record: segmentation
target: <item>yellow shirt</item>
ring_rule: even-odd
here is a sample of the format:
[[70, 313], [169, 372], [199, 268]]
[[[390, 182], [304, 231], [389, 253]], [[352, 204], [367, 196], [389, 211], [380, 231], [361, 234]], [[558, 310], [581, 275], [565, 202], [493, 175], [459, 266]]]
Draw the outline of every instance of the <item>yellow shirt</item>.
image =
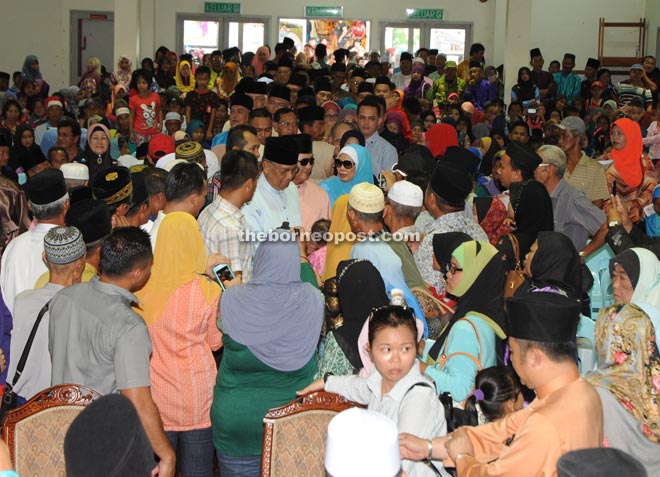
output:
[[[97, 269], [92, 265], [86, 262], [84, 271], [83, 269], [81, 282], [89, 282], [93, 276], [97, 275]], [[47, 271], [39, 277], [36, 283], [34, 288], [42, 288], [49, 282], [50, 278], [49, 271]]]
[[[543, 399], [536, 399], [526, 408], [492, 423], [476, 427], [464, 427], [473, 446], [475, 457], [467, 456], [459, 460], [457, 466], [458, 475], [462, 477], [502, 476], [513, 477], [543, 476], [550, 477], [557, 475], [556, 466], [558, 459], [567, 452], [580, 449], [601, 447], [603, 442], [603, 425], [602, 408], [599, 396], [595, 390], [587, 381], [581, 378], [559, 389]], [[512, 436], [513, 440], [508, 447], [504, 443]]]

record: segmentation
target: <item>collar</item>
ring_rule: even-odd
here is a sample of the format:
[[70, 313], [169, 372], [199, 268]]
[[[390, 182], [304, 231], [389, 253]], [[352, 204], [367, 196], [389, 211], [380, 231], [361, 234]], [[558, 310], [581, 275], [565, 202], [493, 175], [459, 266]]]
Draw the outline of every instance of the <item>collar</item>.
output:
[[32, 231], [37, 232], [41, 232], [45, 233], [52, 228], [57, 227], [57, 225], [56, 224], [46, 223], [37, 222], [35, 226], [32, 230]]
[[558, 197], [562, 191], [566, 188], [566, 183], [565, 179], [562, 178], [557, 185], [553, 191], [549, 194], [550, 198], [554, 199], [558, 198]]
[[[415, 384], [427, 381], [427, 379], [423, 377], [419, 369], [418, 363], [414, 363], [409, 372], [401, 379], [393, 387], [386, 395], [395, 401], [400, 401], [411, 388]], [[367, 379], [367, 385], [372, 392], [381, 400], [384, 398], [381, 394], [382, 384], [382, 377], [373, 364], [372, 366], [370, 375]], [[428, 381], [429, 386], [433, 385]]]
[[368, 138], [365, 139], [366, 142], [372, 144], [378, 139], [381, 137], [378, 131], [379, 130], [376, 130], [373, 135], [372, 135]]
[[234, 204], [227, 200], [222, 197], [223, 196], [217, 195], [216, 199], [218, 207], [233, 216], [242, 217], [242, 214], [239, 208], [237, 208]]
[[43, 290], [50, 290], [56, 292], [66, 288], [62, 285], [57, 284], [49, 282], [41, 288], [45, 289]]
[[257, 190], [259, 186], [263, 187], [267, 193], [273, 194], [281, 196], [285, 191], [287, 189], [281, 190], [275, 189], [268, 181], [263, 173], [261, 175], [258, 181]]
[[102, 293], [110, 295], [116, 295], [120, 297], [129, 304], [133, 303], [140, 304], [139, 299], [131, 292], [125, 289], [115, 285], [109, 283], [101, 282], [98, 275], [92, 278], [89, 283], [91, 288]]

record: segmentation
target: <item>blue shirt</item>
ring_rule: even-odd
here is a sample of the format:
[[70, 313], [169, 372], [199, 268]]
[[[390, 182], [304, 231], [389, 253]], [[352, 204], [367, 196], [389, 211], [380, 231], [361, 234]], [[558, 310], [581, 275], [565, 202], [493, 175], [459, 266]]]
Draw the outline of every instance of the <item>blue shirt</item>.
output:
[[390, 171], [393, 165], [398, 162], [398, 157], [396, 148], [391, 144], [380, 136], [376, 131], [372, 136], [366, 139], [366, 147], [370, 153], [374, 177], [378, 177], [381, 171], [384, 170]]
[[211, 147], [212, 148], [213, 148], [218, 145], [223, 145], [227, 143], [227, 139], [228, 137], [229, 131], [225, 131], [214, 136], [212, 140]]

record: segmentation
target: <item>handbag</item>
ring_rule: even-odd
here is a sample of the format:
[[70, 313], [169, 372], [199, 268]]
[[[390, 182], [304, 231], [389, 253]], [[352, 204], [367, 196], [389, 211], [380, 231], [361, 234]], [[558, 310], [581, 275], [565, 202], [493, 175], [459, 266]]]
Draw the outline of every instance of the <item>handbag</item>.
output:
[[508, 234], [509, 239], [514, 251], [514, 255], [516, 262], [515, 268], [507, 273], [504, 291], [504, 298], [512, 297], [516, 291], [525, 281], [525, 276], [524, 276], [520, 260], [520, 250], [517, 238], [512, 234]]
[[[450, 392], [444, 392], [439, 395], [439, 400], [443, 404], [448, 433], [464, 425], [476, 425], [477, 423], [462, 409], [454, 406], [454, 401]], [[478, 359], [468, 353], [460, 351], [445, 355], [445, 347], [448, 345], [446, 340], [443, 348], [438, 358], [439, 368], [442, 369], [452, 356], [461, 355], [467, 357], [475, 363], [478, 371], [482, 370], [481, 361], [481, 349], [480, 347]], [[467, 321], [472, 327], [477, 337], [477, 341], [480, 342], [480, 334], [475, 324], [469, 318], [462, 318], [456, 321]]]
[[3, 396], [0, 405], [0, 423], [4, 422], [7, 413], [12, 410], [18, 407], [18, 396], [13, 389], [20, 377], [23, 371], [39, 326], [46, 311], [48, 311], [50, 300], [40, 310], [21, 355], [13, 378], [11, 384], [6, 383]]

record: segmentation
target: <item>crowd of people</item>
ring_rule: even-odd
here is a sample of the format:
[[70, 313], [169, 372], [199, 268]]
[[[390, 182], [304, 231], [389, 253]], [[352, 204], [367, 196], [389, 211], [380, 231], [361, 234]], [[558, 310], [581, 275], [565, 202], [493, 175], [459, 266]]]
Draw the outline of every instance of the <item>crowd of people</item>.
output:
[[[137, 69], [123, 55], [110, 75], [95, 57], [77, 85], [57, 90], [47, 83], [33, 54], [13, 76], [0, 72], [0, 206], [1, 228], [0, 378], [22, 404], [53, 384], [76, 383], [123, 398], [90, 407], [72, 427], [64, 446], [70, 475], [101, 475], [109, 465], [123, 476], [129, 468], [164, 476], [260, 476], [264, 417], [268, 410], [320, 389], [340, 394], [380, 416], [393, 421], [398, 434], [394, 460], [371, 456], [373, 464], [397, 462], [382, 476], [483, 475], [558, 475], [558, 467], [587, 469], [594, 458], [617, 461], [630, 476], [660, 474], [660, 357], [655, 333], [660, 323], [660, 225], [658, 69], [651, 55], [630, 67], [630, 78], [615, 85], [597, 59], [588, 58], [582, 77], [573, 72], [576, 57], [569, 53], [546, 69], [540, 49], [532, 49], [505, 104], [501, 69], [486, 65], [483, 45], [475, 43], [460, 64], [429, 48], [402, 54], [394, 72], [374, 52], [361, 59], [340, 48], [328, 57], [324, 44], [299, 55], [288, 37], [273, 50], [264, 44], [255, 54], [231, 48], [206, 54], [201, 62], [161, 47]], [[604, 247], [611, 247], [612, 304], [593, 314], [589, 296], [594, 281], [584, 261]], [[137, 442], [126, 459], [113, 459], [94, 441], [95, 425], [109, 414], [117, 415], [115, 452], [126, 452], [131, 432]], [[348, 453], [327, 449], [326, 468], [335, 477], [342, 477]], [[594, 357], [592, 367], [577, 356], [587, 347]]]

